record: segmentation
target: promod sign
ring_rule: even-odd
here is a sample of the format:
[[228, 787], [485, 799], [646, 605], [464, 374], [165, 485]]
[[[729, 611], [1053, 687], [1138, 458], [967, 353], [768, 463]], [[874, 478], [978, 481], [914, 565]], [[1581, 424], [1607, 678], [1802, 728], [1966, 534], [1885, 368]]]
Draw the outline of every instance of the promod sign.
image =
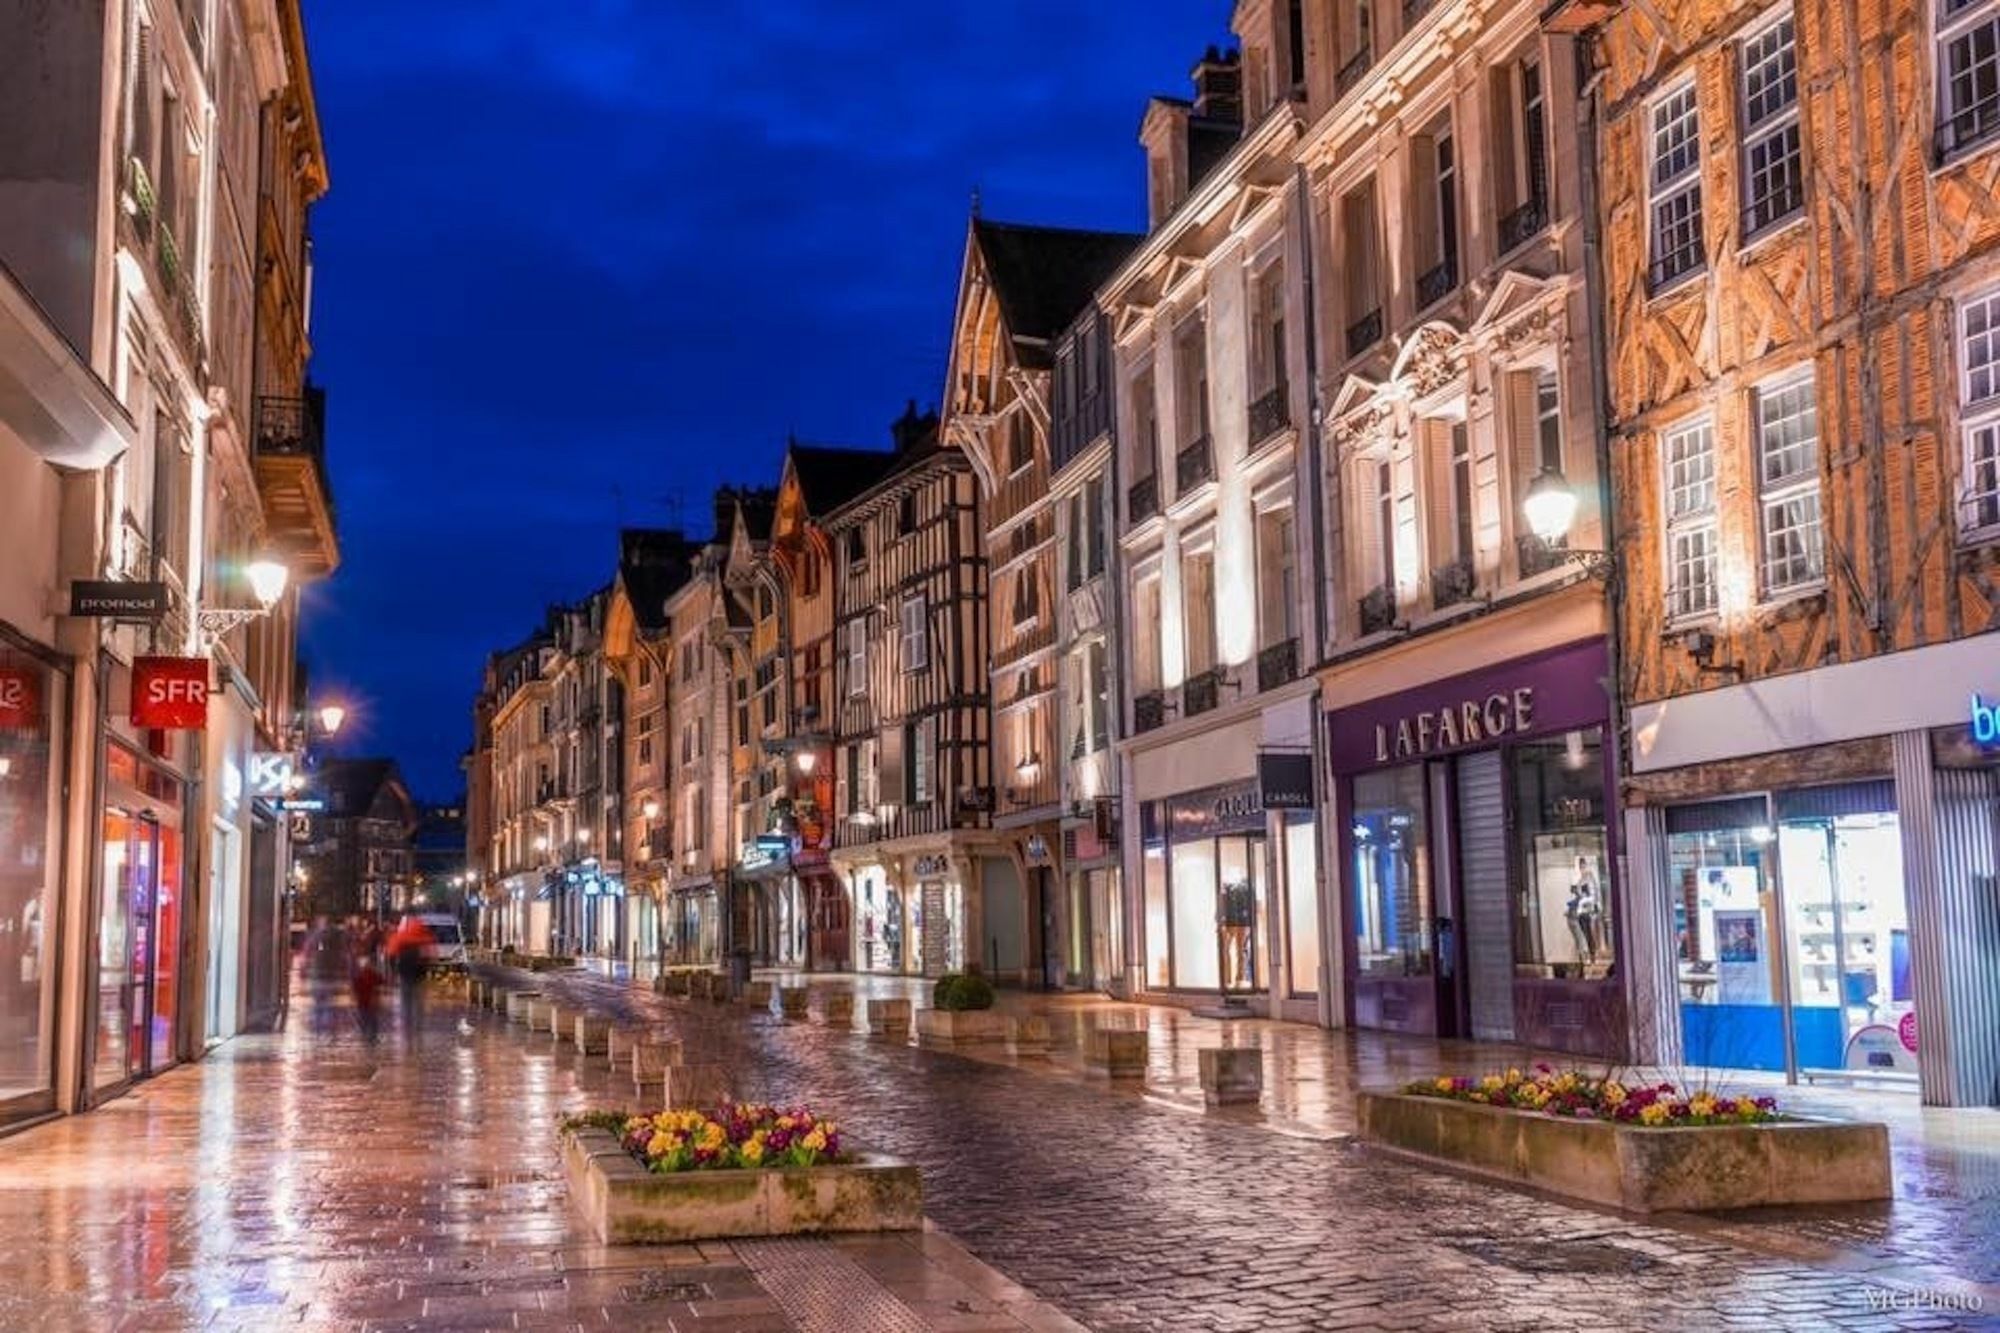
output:
[[180, 730], [204, 730], [207, 718], [211, 673], [207, 658], [142, 657], [135, 660], [132, 671], [131, 722], [141, 729]]

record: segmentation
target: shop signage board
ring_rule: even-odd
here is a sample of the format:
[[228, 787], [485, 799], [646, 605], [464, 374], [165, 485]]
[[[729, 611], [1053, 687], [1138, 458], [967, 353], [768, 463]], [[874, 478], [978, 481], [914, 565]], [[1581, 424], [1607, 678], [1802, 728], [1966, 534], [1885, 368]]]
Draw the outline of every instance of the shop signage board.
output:
[[1606, 684], [1608, 661], [1603, 640], [1595, 639], [1450, 677], [1328, 713], [1329, 759], [1335, 772], [1356, 772], [1501, 745], [1513, 740], [1606, 724], [1610, 709]]
[[291, 785], [295, 770], [292, 755], [285, 752], [257, 752], [250, 756], [248, 780], [251, 793], [254, 797], [271, 798], [285, 795]]
[[2000, 701], [1990, 702], [1975, 692], [1970, 699], [1969, 723], [1973, 741], [1981, 747], [2000, 748]]
[[168, 730], [204, 730], [206, 725], [212, 669], [208, 658], [144, 657], [134, 659], [131, 677], [131, 722], [138, 728]]
[[70, 615], [80, 617], [93, 617], [139, 623], [156, 623], [165, 617], [169, 604], [168, 586], [162, 582], [77, 580], [71, 584]]
[[12, 729], [29, 729], [40, 725], [40, 681], [34, 672], [17, 668], [0, 668], [0, 727]]
[[1266, 810], [1310, 810], [1315, 808], [1312, 758], [1308, 752], [1264, 751], [1258, 755], [1258, 778], [1262, 808]]
[[913, 864], [913, 875], [919, 879], [942, 878], [949, 875], [950, 867], [949, 857], [941, 854], [927, 854], [916, 858]]
[[1250, 780], [1220, 785], [1170, 797], [1165, 800], [1168, 837], [1175, 842], [1234, 832], [1261, 832], [1266, 824], [1258, 780]]

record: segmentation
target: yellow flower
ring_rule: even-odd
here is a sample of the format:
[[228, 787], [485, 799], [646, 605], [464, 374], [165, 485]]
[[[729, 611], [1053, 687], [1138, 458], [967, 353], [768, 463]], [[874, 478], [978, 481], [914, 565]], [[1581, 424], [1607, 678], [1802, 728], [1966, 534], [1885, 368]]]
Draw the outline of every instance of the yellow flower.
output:
[[1697, 1095], [1690, 1101], [1689, 1108], [1691, 1114], [1698, 1117], [1712, 1117], [1717, 1113], [1718, 1107], [1717, 1101], [1711, 1094], [1702, 1093]]
[[1435, 1085], [1438, 1090], [1448, 1092], [1452, 1090], [1454, 1085], [1453, 1080], [1449, 1077], [1441, 1077], [1435, 1080]]
[[1509, 1068], [1506, 1075], [1506, 1082], [1510, 1084], [1518, 1083], [1522, 1081], [1522, 1072], [1517, 1068]]
[[1504, 1081], [1499, 1075], [1486, 1075], [1481, 1080], [1480, 1085], [1482, 1089], [1490, 1092], [1500, 1090], [1504, 1085]]
[[1669, 1117], [1669, 1107], [1663, 1103], [1656, 1102], [1642, 1108], [1639, 1114], [1639, 1118], [1642, 1123], [1651, 1126], [1656, 1126], [1665, 1122]]
[[764, 1154], [764, 1145], [760, 1137], [754, 1136], [740, 1148], [740, 1156], [745, 1163], [753, 1166], [760, 1163]]
[[805, 1136], [802, 1141], [803, 1146], [809, 1150], [817, 1152], [823, 1150], [827, 1143], [827, 1137], [821, 1128], [816, 1127]]
[[1602, 1091], [1603, 1100], [1608, 1105], [1614, 1107], [1621, 1105], [1627, 1098], [1627, 1091], [1621, 1083], [1614, 1081], [1609, 1081], [1604, 1084]]

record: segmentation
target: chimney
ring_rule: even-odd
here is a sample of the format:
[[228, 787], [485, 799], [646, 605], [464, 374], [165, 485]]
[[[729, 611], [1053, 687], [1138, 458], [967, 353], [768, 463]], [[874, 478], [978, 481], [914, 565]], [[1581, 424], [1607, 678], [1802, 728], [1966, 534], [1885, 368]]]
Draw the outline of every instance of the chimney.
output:
[[1196, 117], [1240, 125], [1243, 117], [1242, 73], [1240, 55], [1236, 50], [1225, 53], [1212, 44], [1193, 68], [1192, 77], [1195, 90], [1193, 113]]
[[734, 487], [726, 485], [718, 488], [713, 498], [714, 527], [714, 540], [726, 540], [731, 533], [734, 511], [737, 495]]
[[907, 452], [923, 443], [937, 429], [938, 419], [935, 411], [919, 414], [915, 399], [908, 399], [904, 413], [890, 427], [895, 450], [899, 454]]

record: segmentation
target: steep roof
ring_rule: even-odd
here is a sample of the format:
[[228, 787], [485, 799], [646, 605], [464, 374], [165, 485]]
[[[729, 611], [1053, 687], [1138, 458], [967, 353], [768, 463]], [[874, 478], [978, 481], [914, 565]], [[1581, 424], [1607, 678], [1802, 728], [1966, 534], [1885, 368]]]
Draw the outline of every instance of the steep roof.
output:
[[367, 814], [384, 788], [392, 783], [402, 791], [404, 801], [408, 799], [395, 760], [386, 758], [332, 759], [321, 764], [313, 776], [312, 782], [326, 798], [330, 814], [342, 817], [359, 817]]
[[1048, 364], [1047, 345], [1089, 304], [1097, 288], [1144, 238], [1134, 234], [1011, 224], [980, 218], [972, 225], [1011, 338], [1045, 345], [1022, 361], [1033, 364]]
[[897, 455], [892, 451], [811, 445], [794, 442], [789, 446], [788, 455], [809, 513], [820, 517], [863, 492], [883, 477], [896, 462]]
[[693, 560], [699, 546], [678, 529], [625, 529], [620, 532], [620, 563], [618, 577], [630, 602], [636, 624], [644, 630], [664, 629], [668, 623], [666, 601], [691, 576]]

